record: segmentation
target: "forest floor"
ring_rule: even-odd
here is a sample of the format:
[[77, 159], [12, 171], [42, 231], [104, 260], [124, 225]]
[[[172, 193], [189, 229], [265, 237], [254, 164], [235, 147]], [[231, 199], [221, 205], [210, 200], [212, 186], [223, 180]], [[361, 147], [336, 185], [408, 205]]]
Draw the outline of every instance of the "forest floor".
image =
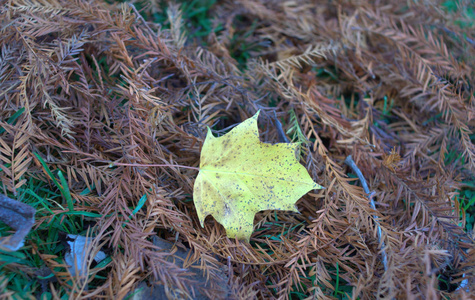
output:
[[[475, 244], [474, 240], [475, 188], [475, 9], [471, 0], [449, 1], [266, 1], [134, 1], [122, 3], [96, 0], [0, 0], [0, 193], [35, 208], [34, 224], [18, 251], [8, 250], [6, 238], [27, 222], [8, 223], [4, 217], [21, 211], [18, 207], [0, 206], [0, 248], [0, 297], [15, 299], [255, 299], [435, 299], [468, 298], [475, 293]], [[315, 182], [326, 188], [309, 192], [296, 203], [298, 212], [270, 210], [257, 213], [250, 242], [228, 238], [223, 227], [210, 215], [201, 227], [193, 197], [193, 187], [208, 126], [218, 137], [259, 111], [260, 140], [273, 144], [284, 139], [300, 143], [300, 161]]]

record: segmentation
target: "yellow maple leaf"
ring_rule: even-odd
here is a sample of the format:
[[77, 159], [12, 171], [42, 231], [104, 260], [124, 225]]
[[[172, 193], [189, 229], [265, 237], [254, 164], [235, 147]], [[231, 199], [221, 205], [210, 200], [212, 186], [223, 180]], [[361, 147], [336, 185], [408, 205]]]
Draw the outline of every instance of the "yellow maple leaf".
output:
[[253, 228], [253, 221], [256, 213], [263, 210], [283, 210], [298, 211], [295, 206], [296, 201], [310, 190], [323, 188], [312, 180], [306, 169], [299, 162], [296, 158], [299, 148], [299, 143], [284, 143], [272, 144], [264, 143], [259, 140], [257, 121], [259, 111], [254, 116], [241, 123], [224, 136], [214, 137], [209, 128], [201, 153], [200, 170], [194, 185], [194, 201], [200, 222], [203, 227], [206, 215], [212, 215], [226, 230], [227, 235], [231, 238], [236, 238], [249, 241]]

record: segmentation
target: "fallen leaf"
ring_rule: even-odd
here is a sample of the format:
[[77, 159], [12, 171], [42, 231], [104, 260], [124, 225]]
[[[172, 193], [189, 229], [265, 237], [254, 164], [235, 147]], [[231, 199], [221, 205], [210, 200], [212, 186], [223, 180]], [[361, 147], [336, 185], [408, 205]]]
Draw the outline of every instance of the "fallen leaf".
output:
[[261, 142], [259, 138], [257, 122], [259, 112], [252, 117], [244, 121], [222, 137], [214, 137], [209, 128], [201, 153], [200, 170], [194, 185], [194, 200], [200, 222], [203, 227], [206, 215], [212, 215], [218, 222], [224, 226], [229, 237], [249, 241], [253, 228], [253, 221], [256, 213], [263, 210], [283, 210], [298, 211], [295, 206], [296, 201], [310, 190], [323, 188], [312, 180], [306, 169], [299, 162], [296, 158], [299, 148], [299, 143], [279, 143], [274, 145]]
[[22, 247], [24, 243], [24, 238], [30, 231], [35, 221], [34, 217], [36, 210], [32, 207], [24, 203], [12, 199], [0, 193], [0, 220], [15, 230], [17, 231], [9, 236], [0, 238], [0, 248], [9, 251], [15, 251]]

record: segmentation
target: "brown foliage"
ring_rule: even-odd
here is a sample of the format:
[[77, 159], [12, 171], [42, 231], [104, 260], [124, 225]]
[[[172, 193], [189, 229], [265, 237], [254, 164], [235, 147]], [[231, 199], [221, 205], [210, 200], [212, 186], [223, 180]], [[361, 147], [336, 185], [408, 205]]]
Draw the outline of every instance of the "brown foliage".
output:
[[[212, 14], [225, 25], [223, 30], [208, 37], [205, 48], [186, 38], [179, 7], [173, 6], [168, 10], [169, 30], [145, 20], [132, 5], [109, 5], [99, 1], [45, 0], [1, 0], [0, 5], [0, 124], [6, 131], [0, 134], [1, 181], [12, 194], [32, 176], [46, 178], [33, 153], [37, 153], [54, 169], [63, 170], [78, 210], [100, 213], [103, 217], [96, 220], [96, 234], [113, 249], [109, 275], [99, 289], [78, 289], [67, 284], [67, 273], [57, 274], [58, 282], [77, 297], [122, 298], [141, 281], [160, 282], [179, 291], [183, 297], [194, 297], [187, 283], [190, 273], [167, 259], [173, 252], [161, 251], [151, 242], [154, 234], [192, 251], [184, 266], [198, 262], [210, 280], [227, 273], [230, 295], [217, 294], [212, 297], [261, 298], [289, 298], [290, 292], [300, 287], [308, 297], [332, 298], [334, 269], [338, 266], [340, 279], [352, 286], [355, 299], [452, 297], [449, 292], [437, 288], [437, 276], [443, 274], [454, 282], [475, 280], [474, 240], [461, 228], [456, 191], [465, 179], [474, 179], [475, 147], [470, 139], [474, 126], [474, 28], [464, 32], [439, 10], [439, 3], [388, 1], [373, 3], [362, 1], [235, 1], [213, 6]], [[308, 194], [297, 203], [301, 214], [265, 211], [257, 215], [251, 245], [226, 238], [224, 230], [210, 217], [201, 229], [192, 200], [193, 182], [197, 172], [178, 165], [197, 167], [207, 125], [219, 132], [253, 115], [260, 108], [265, 139], [276, 142], [278, 133], [272, 121], [275, 112], [292, 139], [303, 143], [302, 160], [315, 180], [326, 188], [318, 194]], [[243, 40], [249, 43], [269, 42], [255, 49], [244, 70], [232, 56], [233, 39], [239, 26], [238, 17], [256, 21], [256, 31]], [[352, 171], [342, 162], [351, 153], [374, 195], [377, 211], [371, 208], [367, 194], [346, 175]], [[443, 163], [448, 151], [459, 151], [464, 157], [449, 165]], [[22, 107], [26, 111], [13, 126], [5, 121]], [[146, 17], [161, 9], [151, 1], [141, 13]], [[142, 195], [147, 195], [146, 205], [128, 220]], [[380, 244], [384, 243], [388, 261], [386, 269], [382, 264]], [[391, 104], [391, 115], [385, 114], [385, 97]], [[378, 241], [378, 224], [382, 232], [382, 241]], [[93, 193], [79, 195], [86, 187]], [[177, 167], [159, 167], [150, 165], [177, 165]], [[52, 261], [46, 252], [41, 259]]]

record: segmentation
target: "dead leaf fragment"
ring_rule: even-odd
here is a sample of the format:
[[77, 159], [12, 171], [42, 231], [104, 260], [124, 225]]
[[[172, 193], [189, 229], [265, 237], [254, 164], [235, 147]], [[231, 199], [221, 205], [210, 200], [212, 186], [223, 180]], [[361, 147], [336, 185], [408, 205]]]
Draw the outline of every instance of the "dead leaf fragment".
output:
[[[186, 284], [194, 290], [193, 300], [217, 299], [228, 299], [232, 298], [232, 286], [226, 274], [218, 268], [208, 274], [200, 267], [201, 261], [199, 260], [186, 268], [190, 275], [186, 278], [190, 280]], [[134, 300], [172, 299], [190, 299], [176, 286], [169, 283], [164, 284], [160, 283], [155, 283], [149, 286], [144, 282], [139, 284], [131, 299]], [[185, 261], [192, 255], [193, 251], [177, 247], [168, 241], [155, 236], [152, 239], [154, 245], [164, 251], [170, 251], [171, 253], [167, 260], [176, 264], [180, 269], [186, 266]], [[213, 298], [210, 298], [209, 294], [213, 295]]]
[[[68, 241], [69, 251], [65, 255], [65, 261], [68, 266], [68, 269], [72, 276], [77, 276], [83, 277], [87, 275], [89, 260], [90, 260], [91, 248], [94, 238], [86, 236], [68, 234], [67, 237]], [[99, 251], [94, 255], [94, 260], [98, 263], [105, 259], [107, 256], [103, 251]]]
[[31, 229], [34, 223], [34, 217], [36, 210], [32, 207], [24, 203], [12, 199], [0, 193], [0, 220], [15, 230], [17, 231], [12, 235], [0, 238], [0, 248], [7, 251], [15, 251], [22, 247], [24, 243], [24, 239]]

